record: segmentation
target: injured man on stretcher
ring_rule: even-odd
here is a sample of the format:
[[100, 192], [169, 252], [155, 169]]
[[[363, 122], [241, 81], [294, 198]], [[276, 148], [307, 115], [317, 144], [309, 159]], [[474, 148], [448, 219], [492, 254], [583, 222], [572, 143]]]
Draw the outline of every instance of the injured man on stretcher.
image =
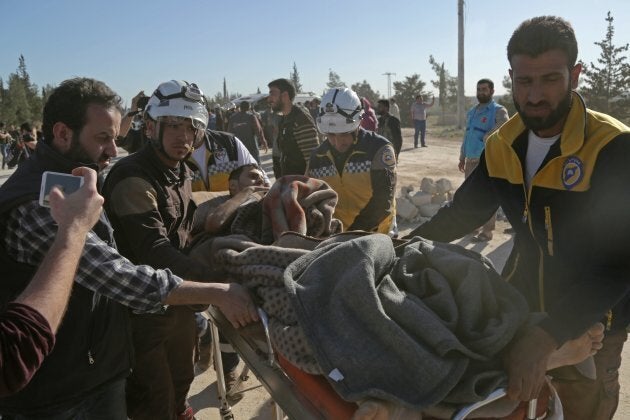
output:
[[[523, 296], [496, 272], [488, 259], [477, 253], [455, 245], [432, 242], [419, 237], [406, 241], [393, 240], [386, 235], [361, 232], [343, 232], [340, 222], [333, 217], [337, 194], [323, 181], [302, 176], [290, 176], [279, 179], [270, 189], [254, 187], [243, 193], [232, 191], [232, 201], [223, 199], [220, 206], [200, 205], [196, 224], [210, 231], [198, 234], [191, 255], [246, 287], [269, 318], [269, 332], [275, 352], [292, 365], [309, 374], [322, 375], [343, 400], [359, 404], [354, 418], [360, 418], [361, 410], [409, 410], [405, 416], [415, 413], [450, 416], [455, 407], [482, 400], [496, 389], [508, 386], [502, 358], [511, 341], [529, 326], [537, 324], [546, 314], [531, 313]], [[578, 364], [586, 375], [595, 375], [591, 358], [601, 346], [605, 326], [596, 324], [582, 335], [558, 348], [548, 362], [548, 369]]]

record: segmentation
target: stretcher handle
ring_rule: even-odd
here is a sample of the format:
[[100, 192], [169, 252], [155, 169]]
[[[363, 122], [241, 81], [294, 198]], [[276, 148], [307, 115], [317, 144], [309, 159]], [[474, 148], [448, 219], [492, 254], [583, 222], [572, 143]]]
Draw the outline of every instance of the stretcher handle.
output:
[[268, 316], [262, 308], [257, 307], [257, 311], [261, 320], [265, 334], [267, 345], [268, 360], [267, 361], [269, 366], [272, 367], [275, 365], [275, 357], [273, 348], [271, 343], [269, 331], [269, 321]]
[[489, 394], [487, 398], [481, 401], [474, 403], [463, 408], [456, 412], [451, 418], [453, 420], [461, 420], [466, 418], [470, 414], [477, 409], [481, 407], [491, 403], [505, 396], [507, 392], [505, 388], [499, 388]]

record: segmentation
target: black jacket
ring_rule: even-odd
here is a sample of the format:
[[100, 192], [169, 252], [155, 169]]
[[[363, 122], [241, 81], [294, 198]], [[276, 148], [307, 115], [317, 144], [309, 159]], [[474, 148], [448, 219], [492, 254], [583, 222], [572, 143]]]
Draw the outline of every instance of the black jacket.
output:
[[[95, 392], [103, 385], [128, 375], [131, 365], [131, 345], [127, 309], [122, 305], [93, 292], [75, 283], [66, 313], [56, 336], [56, 345], [30, 382], [23, 390], [11, 396], [0, 399], [0, 413], [7, 414], [45, 415], [70, 408]], [[5, 234], [7, 216], [15, 206], [38, 198], [42, 173], [47, 170], [67, 173], [79, 165], [64, 158], [44, 142], [40, 142], [31, 158], [24, 162], [0, 189], [0, 236]], [[0, 240], [0, 299], [4, 302], [11, 300], [24, 289], [38, 268], [9, 259]], [[104, 214], [92, 230], [101, 238], [115, 248], [111, 227]]]
[[139, 151], [122, 159], [113, 166], [106, 179], [102, 193], [106, 199], [105, 208], [114, 228], [114, 232], [119, 251], [134, 264], [145, 264], [157, 269], [168, 268], [177, 276], [190, 280], [210, 280], [210, 274], [207, 267], [184, 254], [189, 244], [196, 207], [192, 199], [191, 180], [193, 171], [182, 162], [177, 169], [171, 169], [162, 163], [150, 142]]
[[282, 118], [279, 127], [279, 131], [277, 142], [281, 152], [281, 172], [280, 176], [291, 175], [304, 175], [311, 152], [318, 147], [319, 142], [314, 122], [307, 109], [298, 105], [294, 105], [290, 113]]
[[450, 206], [441, 209], [435, 217], [411, 232], [429, 239], [447, 241], [463, 236], [484, 223], [501, 206], [516, 232], [515, 243], [503, 273], [506, 279], [523, 293], [533, 311], [545, 311], [549, 316], [541, 324], [560, 344], [583, 333], [595, 322], [604, 320], [609, 330], [625, 328], [630, 321], [630, 245], [630, 173], [627, 169], [630, 158], [630, 129], [609, 116], [588, 110], [579, 95], [574, 94], [571, 108], [560, 139], [552, 147], [532, 180], [528, 191], [523, 181], [528, 132], [519, 116], [514, 116], [489, 138], [478, 167], [457, 191]]

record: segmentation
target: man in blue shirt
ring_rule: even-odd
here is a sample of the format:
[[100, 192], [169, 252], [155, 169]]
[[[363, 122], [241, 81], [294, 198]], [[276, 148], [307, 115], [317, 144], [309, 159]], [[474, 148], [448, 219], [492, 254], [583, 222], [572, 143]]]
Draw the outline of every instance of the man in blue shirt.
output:
[[[465, 136], [460, 150], [459, 171], [464, 172], [466, 179], [472, 173], [479, 163], [480, 156], [485, 146], [485, 141], [489, 135], [494, 129], [499, 127], [508, 120], [508, 114], [506, 108], [496, 103], [492, 98], [494, 91], [494, 83], [489, 79], [480, 79], [477, 84], [477, 98], [479, 103], [468, 111]], [[495, 214], [491, 219], [483, 225], [479, 234], [473, 237], [473, 241], [479, 242], [483, 242], [491, 240], [495, 226]]]

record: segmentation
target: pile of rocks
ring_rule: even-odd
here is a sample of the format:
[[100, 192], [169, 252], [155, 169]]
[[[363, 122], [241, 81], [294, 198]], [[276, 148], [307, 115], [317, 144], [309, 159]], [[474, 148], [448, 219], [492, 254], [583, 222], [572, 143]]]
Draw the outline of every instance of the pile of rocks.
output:
[[397, 209], [397, 217], [402, 221], [412, 222], [415, 224], [422, 224], [437, 213], [440, 207], [452, 199], [453, 193], [453, 187], [451, 183], [448, 179], [442, 178], [436, 181], [431, 178], [423, 178], [420, 184], [420, 188], [418, 192], [413, 193], [414, 187], [410, 185], [401, 187], [399, 195], [396, 200]]

